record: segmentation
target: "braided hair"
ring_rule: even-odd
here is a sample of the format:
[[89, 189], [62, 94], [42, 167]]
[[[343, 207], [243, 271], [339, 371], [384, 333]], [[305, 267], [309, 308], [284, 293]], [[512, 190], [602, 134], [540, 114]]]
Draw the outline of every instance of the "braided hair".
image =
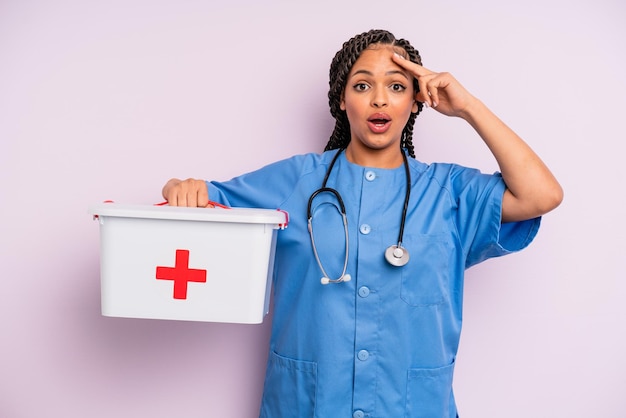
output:
[[[403, 39], [396, 39], [393, 34], [385, 30], [371, 30], [355, 36], [344, 43], [341, 49], [336, 54], [331, 63], [329, 74], [329, 90], [328, 95], [330, 112], [336, 122], [332, 133], [324, 151], [346, 148], [351, 139], [350, 127], [346, 112], [341, 110], [340, 106], [349, 73], [352, 67], [364, 50], [371, 46], [376, 44], [397, 46], [405, 50], [409, 60], [421, 65], [421, 58], [418, 51], [411, 46], [409, 42]], [[403, 130], [400, 146], [407, 149], [410, 156], [415, 158], [412, 140], [413, 128], [416, 116], [422, 111], [423, 104], [418, 102], [418, 111], [411, 114]], [[415, 93], [419, 92], [419, 87], [416, 78], [413, 81]]]

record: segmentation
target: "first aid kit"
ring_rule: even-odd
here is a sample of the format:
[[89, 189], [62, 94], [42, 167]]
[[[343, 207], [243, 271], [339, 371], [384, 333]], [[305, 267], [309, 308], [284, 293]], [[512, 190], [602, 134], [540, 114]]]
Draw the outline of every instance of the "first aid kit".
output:
[[253, 324], [262, 322], [268, 312], [277, 233], [288, 224], [288, 214], [281, 210], [241, 208], [196, 208], [108, 203], [101, 203], [88, 208], [100, 226], [101, 311], [104, 316]]

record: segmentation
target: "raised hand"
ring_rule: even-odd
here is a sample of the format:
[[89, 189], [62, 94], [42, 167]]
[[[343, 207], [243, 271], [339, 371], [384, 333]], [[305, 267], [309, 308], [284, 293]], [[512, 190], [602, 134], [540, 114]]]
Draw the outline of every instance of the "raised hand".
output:
[[444, 72], [434, 72], [405, 58], [398, 54], [393, 54], [392, 59], [395, 63], [411, 73], [417, 80], [420, 90], [416, 95], [416, 100], [424, 103], [445, 115], [465, 118], [469, 107], [476, 102], [476, 98], [469, 93], [450, 73]]

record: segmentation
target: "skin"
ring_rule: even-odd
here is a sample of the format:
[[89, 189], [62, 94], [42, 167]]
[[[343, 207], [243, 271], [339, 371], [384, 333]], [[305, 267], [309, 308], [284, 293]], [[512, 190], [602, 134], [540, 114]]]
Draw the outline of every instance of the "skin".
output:
[[[383, 168], [393, 168], [402, 165], [400, 144], [402, 131], [411, 113], [417, 112], [417, 101], [422, 102], [444, 115], [463, 119], [477, 132], [495, 157], [507, 188], [503, 196], [502, 221], [507, 222], [531, 219], [551, 211], [561, 203], [563, 196], [562, 188], [547, 167], [528, 145], [478, 99], [472, 95], [448, 72], [436, 73], [404, 58], [406, 51], [387, 45], [375, 45], [362, 52], [349, 74], [340, 107], [346, 111], [351, 129], [351, 140], [345, 152], [349, 161], [359, 165]], [[185, 180], [172, 179], [163, 187], [163, 197], [173, 206], [205, 207], [210, 203], [204, 180], [189, 179]], [[421, 91], [416, 94], [413, 88], [414, 77], [418, 82]], [[384, 114], [385, 123], [380, 120], [375, 118]]]
[[[411, 113], [417, 112], [417, 104], [413, 87], [413, 77], [411, 72], [394, 63], [390, 58], [394, 51], [391, 46], [376, 46], [362, 52], [348, 75], [340, 107], [347, 115], [350, 123], [351, 139], [345, 152], [349, 161], [364, 166], [384, 168], [394, 168], [404, 164], [400, 149], [401, 135]], [[378, 115], [384, 115], [389, 118], [387, 131], [379, 134], [369, 121]]]

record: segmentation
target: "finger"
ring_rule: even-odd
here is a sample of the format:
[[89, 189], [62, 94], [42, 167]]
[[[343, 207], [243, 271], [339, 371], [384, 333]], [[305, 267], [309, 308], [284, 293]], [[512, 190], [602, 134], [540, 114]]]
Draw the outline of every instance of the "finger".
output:
[[198, 207], [197, 197], [197, 193], [194, 189], [186, 194], [187, 200], [186, 205], [184, 206], [191, 207]]
[[418, 81], [419, 91], [414, 98], [418, 101], [424, 103], [427, 107], [432, 105], [431, 101], [431, 97], [428, 93], [426, 85], [424, 82], [419, 83], [421, 82]]
[[436, 108], [439, 102], [439, 99], [438, 88], [432, 86], [432, 83], [428, 83], [430, 84], [427, 84], [427, 93], [430, 98], [432, 108]]
[[406, 70], [411, 72], [418, 82], [419, 91], [416, 95], [416, 100], [422, 102], [427, 106], [436, 107], [439, 102], [438, 101], [437, 89], [429, 86], [429, 81], [438, 75], [438, 74], [422, 66], [407, 59], [401, 55], [395, 52], [392, 55], [392, 60]]
[[[168, 202], [168, 204], [172, 205], [172, 201], [176, 199], [175, 198], [174, 189], [177, 184], [180, 183], [180, 179], [172, 178], [163, 186], [162, 191], [162, 195], [164, 199]], [[176, 202], [174, 201], [174, 206]]]
[[175, 201], [176, 199], [176, 206], [186, 207], [187, 205], [187, 200], [186, 195], [185, 193], [181, 193], [179, 192], [176, 196]]
[[198, 207], [197, 196], [197, 192], [196, 179], [189, 178], [184, 181], [183, 186], [183, 190], [181, 190], [182, 195], [185, 203], [180, 206], [193, 207]]
[[419, 92], [416, 95], [416, 100], [420, 101], [424, 103], [428, 106], [433, 106], [433, 90], [437, 91], [432, 87], [430, 82], [433, 75], [428, 75], [430, 76], [418, 78], [417, 80], [419, 88]]
[[202, 185], [198, 192], [198, 198], [197, 202], [199, 207], [205, 207], [209, 204], [209, 200], [208, 191], [206, 185], [206, 184], [203, 180]]
[[169, 206], [179, 206], [178, 201], [178, 199], [176, 195], [172, 195], [168, 197], [167, 200]]
[[409, 71], [416, 77], [421, 77], [429, 75], [435, 73], [429, 70], [423, 66], [411, 61], [399, 54], [394, 52], [392, 55], [392, 60], [397, 64], [408, 71]]

